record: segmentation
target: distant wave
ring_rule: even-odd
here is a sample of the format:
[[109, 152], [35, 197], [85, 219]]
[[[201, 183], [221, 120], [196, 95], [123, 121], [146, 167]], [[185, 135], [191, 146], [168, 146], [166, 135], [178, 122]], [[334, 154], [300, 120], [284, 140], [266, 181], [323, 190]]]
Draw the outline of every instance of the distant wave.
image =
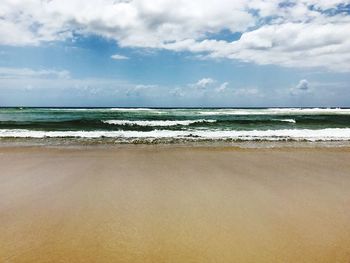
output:
[[313, 114], [322, 115], [334, 114], [345, 115], [350, 115], [350, 109], [332, 108], [268, 108], [266, 109], [225, 109], [209, 110], [205, 110], [199, 111], [199, 115], [208, 115], [206, 116], [215, 115], [315, 115]]
[[5, 112], [15, 111], [42, 112], [48, 111], [63, 112], [63, 113], [70, 112], [104, 112], [102, 113], [112, 112], [124, 114], [125, 113], [135, 114], [160, 115], [164, 114], [193, 116], [191, 115], [204, 115], [208, 116], [215, 115], [264, 115], [350, 115], [350, 109], [340, 108], [263, 108], [259, 109], [255, 108], [243, 108], [239, 109], [227, 108], [216, 109], [204, 108], [181, 108], [177, 109], [167, 108], [116, 108], [110, 107], [112, 108], [24, 108], [21, 110], [18, 108], [0, 108], [0, 111]]
[[129, 112], [144, 112], [155, 113], [160, 114], [158, 113], [163, 113], [163, 110], [161, 109], [144, 108], [108, 108], [104, 110], [110, 111]]
[[21, 129], [0, 129], [0, 136], [2, 138], [78, 138], [100, 138], [104, 137], [108, 138], [131, 139], [140, 139], [144, 138], [159, 139], [169, 138], [191, 140], [233, 140], [252, 141], [256, 140], [277, 141], [285, 140], [298, 141], [350, 141], [350, 128], [328, 128], [326, 129], [313, 130], [309, 129], [294, 129], [272, 130], [233, 131], [201, 130], [189, 131], [157, 130], [144, 132], [140, 131], [40, 131]]
[[151, 111], [158, 112], [158, 110], [157, 109], [145, 108], [43, 108], [43, 110], [58, 111], [97, 111], [95, 112], [102, 111], [114, 111], [129, 112], [142, 111], [140, 112]]
[[274, 119], [274, 121], [288, 122], [291, 123], [296, 123], [296, 120], [292, 119]]
[[173, 126], [181, 125], [185, 126], [190, 125], [196, 123], [212, 123], [217, 121], [215, 120], [210, 120], [200, 119], [198, 120], [147, 120], [140, 120], [136, 121], [124, 120], [107, 120], [102, 122], [105, 123], [114, 125], [118, 125], [145, 126]]

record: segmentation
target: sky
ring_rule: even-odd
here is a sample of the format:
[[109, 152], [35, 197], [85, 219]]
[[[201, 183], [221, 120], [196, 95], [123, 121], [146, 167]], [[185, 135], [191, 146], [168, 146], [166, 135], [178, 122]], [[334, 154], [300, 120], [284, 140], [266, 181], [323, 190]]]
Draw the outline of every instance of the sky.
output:
[[294, 1], [264, 0], [41, 0], [0, 0], [0, 106], [127, 107], [350, 107], [350, 1], [332, 0], [300, 0]]

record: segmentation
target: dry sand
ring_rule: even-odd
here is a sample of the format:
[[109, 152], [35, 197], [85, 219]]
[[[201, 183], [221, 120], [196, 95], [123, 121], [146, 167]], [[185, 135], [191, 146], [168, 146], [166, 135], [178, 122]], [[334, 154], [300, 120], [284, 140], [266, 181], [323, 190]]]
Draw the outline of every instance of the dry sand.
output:
[[211, 262], [350, 262], [350, 148], [314, 149], [256, 149], [168, 147], [152, 146], [129, 146], [112, 148], [44, 148], [36, 147], [0, 148], [0, 262], [85, 262], [153, 262], [198, 262], [202, 263]]

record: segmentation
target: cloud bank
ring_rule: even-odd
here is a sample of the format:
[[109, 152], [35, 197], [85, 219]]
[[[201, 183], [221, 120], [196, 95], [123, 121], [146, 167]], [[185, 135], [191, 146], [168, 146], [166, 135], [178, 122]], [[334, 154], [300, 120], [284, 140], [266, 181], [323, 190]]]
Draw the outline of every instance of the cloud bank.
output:
[[265, 89], [254, 85], [230, 83], [221, 79], [215, 79], [205, 76], [195, 81], [178, 85], [163, 85], [148, 83], [140, 83], [115, 79], [89, 78], [76, 78], [67, 71], [54, 69], [42, 70], [23, 68], [0, 68], [0, 93], [7, 96], [0, 96], [0, 106], [50, 106], [65, 107], [69, 106], [80, 107], [112, 106], [143, 107], [243, 107], [302, 106], [347, 106], [350, 93], [347, 82], [332, 83], [308, 81], [303, 79], [295, 83], [292, 87]]
[[[271, 64], [289, 67], [321, 67], [328, 70], [344, 72], [350, 72], [350, 1], [338, 0], [298, 0], [292, 1], [266, 0], [159, 0], [54, 0], [2, 0], [0, 6], [0, 44], [13, 46], [38, 45], [44, 42], [61, 41], [74, 38], [80, 35], [95, 35], [114, 40], [122, 47], [162, 49], [178, 52], [182, 51], [191, 52], [206, 58], [223, 59], [231, 59], [264, 65]], [[232, 41], [219, 38], [223, 31], [242, 34], [239, 39]]]

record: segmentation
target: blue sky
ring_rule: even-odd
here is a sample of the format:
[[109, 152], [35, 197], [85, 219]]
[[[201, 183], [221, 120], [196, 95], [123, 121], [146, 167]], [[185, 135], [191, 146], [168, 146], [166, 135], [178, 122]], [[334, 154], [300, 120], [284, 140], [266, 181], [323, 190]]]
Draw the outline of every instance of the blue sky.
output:
[[[350, 106], [350, 19], [348, 2], [344, 1], [283, 1], [233, 1], [221, 0], [218, 8], [213, 1], [193, 1], [189, 7], [186, 1], [113, 1], [105, 0], [85, 2], [86, 8], [78, 11], [79, 1], [53, 1], [38, 5], [39, 1], [6, 1], [0, 5], [0, 106], [157, 106], [217, 106], [245, 107], [274, 106]], [[174, 11], [168, 11], [175, 4], [184, 5]]]

